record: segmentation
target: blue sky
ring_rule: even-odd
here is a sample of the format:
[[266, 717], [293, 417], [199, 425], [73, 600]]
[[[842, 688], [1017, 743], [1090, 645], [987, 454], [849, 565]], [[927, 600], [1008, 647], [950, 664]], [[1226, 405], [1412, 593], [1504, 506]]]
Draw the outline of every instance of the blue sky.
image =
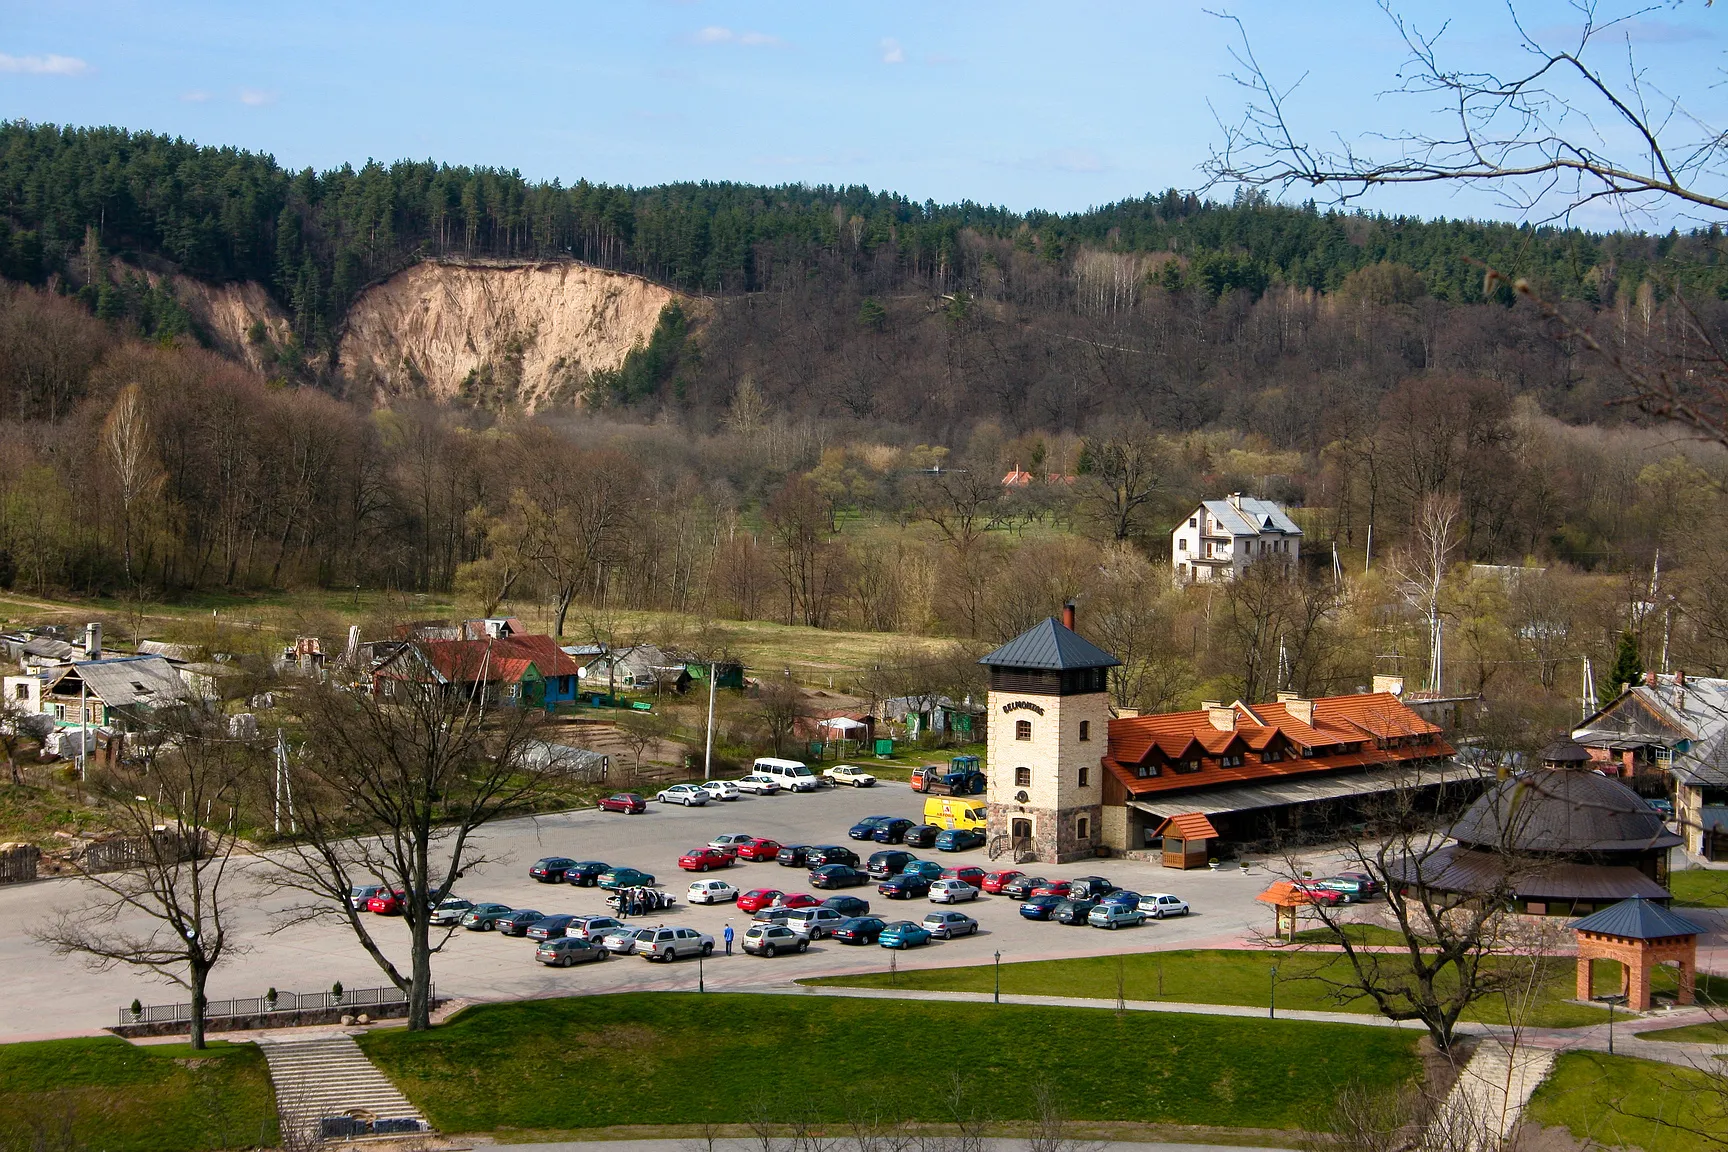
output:
[[[1093, 0], [1046, 4], [944, 0], [858, 4], [645, 0], [604, 3], [408, 4], [297, 0], [294, 4], [11, 0], [0, 26], [0, 117], [79, 124], [116, 124], [268, 152], [290, 168], [409, 157], [516, 167], [529, 177], [639, 184], [685, 179], [867, 184], [917, 197], [1069, 210], [1201, 181], [1197, 166], [1220, 137], [1213, 111], [1233, 119], [1245, 99], [1229, 78], [1234, 28], [1203, 9], [1226, 9], [1242, 20], [1264, 65], [1285, 83], [1306, 75], [1293, 107], [1316, 138], [1334, 130], [1353, 140], [1421, 123], [1429, 101], [1385, 95], [1405, 54], [1387, 18], [1372, 2], [1121, 3]], [[1648, 11], [1629, 27], [1639, 57], [1657, 77], [1686, 77], [1707, 113], [1720, 110], [1724, 7], [1694, 1]], [[1505, 3], [1402, 4], [1402, 10], [1430, 26], [1451, 19], [1446, 41], [1461, 59], [1509, 59], [1507, 6]], [[1427, 215], [1509, 216], [1490, 196], [1433, 189], [1384, 197], [1372, 206]], [[1575, 17], [1566, 3], [1519, 4], [1528, 27], [1555, 32]]]

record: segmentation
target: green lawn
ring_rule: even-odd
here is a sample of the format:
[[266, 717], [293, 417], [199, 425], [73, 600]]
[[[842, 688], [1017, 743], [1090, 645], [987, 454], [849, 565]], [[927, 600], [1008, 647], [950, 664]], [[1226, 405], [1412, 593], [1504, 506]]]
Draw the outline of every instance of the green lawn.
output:
[[[1372, 1013], [1375, 1009], [1366, 998], [1339, 1004], [1315, 974], [1346, 963], [1338, 953], [1219, 950], [1159, 952], [1002, 964], [1000, 985], [1005, 994], [1070, 996], [1114, 1000], [1118, 994], [1118, 976], [1125, 999], [1268, 1006], [1274, 965], [1277, 969], [1277, 1005], [1282, 1008]], [[809, 984], [983, 992], [991, 992], [995, 975], [991, 965], [817, 977]], [[1566, 1002], [1573, 993], [1574, 971], [1570, 964], [1556, 964], [1537, 1008], [1528, 1023], [1544, 1027], [1575, 1027], [1606, 1021], [1606, 1010]], [[1503, 1000], [1487, 999], [1468, 1018], [1503, 1024], [1508, 1016]]]
[[[1355, 944], [1404, 946], [1405, 938], [1400, 932], [1377, 925], [1360, 923], [1344, 923], [1341, 927], [1347, 938]], [[1295, 941], [1306, 944], [1326, 944], [1335, 943], [1337, 938], [1331, 929], [1323, 927], [1302, 930], [1296, 933]]]
[[1640, 1039], [1671, 1042], [1717, 1044], [1728, 1044], [1728, 1021], [1712, 1021], [1707, 1023], [1635, 1033]]
[[116, 1036], [0, 1045], [0, 1148], [85, 1148], [107, 1152], [200, 1152], [209, 1149], [273, 1146], [277, 1133], [273, 1097], [263, 1056], [254, 1045], [215, 1044], [200, 1053], [183, 1044], [133, 1046]]
[[1284, 1129], [1313, 1126], [1315, 1104], [1347, 1080], [1360, 1079], [1373, 1089], [1391, 1088], [1418, 1074], [1414, 1034], [1391, 1029], [1075, 1009], [737, 994], [633, 993], [479, 1006], [432, 1032], [378, 1031], [360, 1039], [368, 1054], [444, 1133], [543, 1133], [608, 1127], [843, 1120], [865, 1109], [881, 1109], [890, 1119], [938, 1122], [954, 1119], [945, 1099], [952, 1071], [962, 1075], [965, 1111], [1002, 1122], [1032, 1118], [1029, 1086], [1041, 1079], [1056, 1087], [1072, 1118]]
[[1703, 907], [1728, 907], [1728, 870], [1711, 870], [1698, 869], [1672, 872], [1668, 876], [1668, 887], [1675, 897], [1674, 904], [1678, 906]]
[[1691, 1068], [1594, 1052], [1562, 1053], [1552, 1073], [1533, 1096], [1526, 1117], [1543, 1125], [1566, 1127], [1576, 1138], [1598, 1147], [1636, 1147], [1648, 1152], [1706, 1152], [1722, 1146], [1697, 1134], [1676, 1130], [1674, 1123], [1721, 1134], [1728, 1131], [1728, 1096], [1704, 1073]]

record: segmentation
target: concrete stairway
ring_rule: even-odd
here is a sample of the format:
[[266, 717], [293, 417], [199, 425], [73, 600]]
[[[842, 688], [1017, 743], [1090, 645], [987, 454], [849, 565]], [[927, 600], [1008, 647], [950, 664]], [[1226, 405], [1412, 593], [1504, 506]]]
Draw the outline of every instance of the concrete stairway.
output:
[[422, 1115], [369, 1060], [352, 1038], [345, 1034], [328, 1034], [314, 1037], [277, 1040], [261, 1039], [258, 1046], [265, 1055], [275, 1090], [285, 1146], [300, 1147], [319, 1138], [324, 1118], [356, 1116], [372, 1120], [417, 1120], [422, 1131], [430, 1130]]
[[1524, 1047], [1510, 1049], [1494, 1037], [1487, 1037], [1461, 1071], [1459, 1077], [1426, 1132], [1422, 1144], [1423, 1152], [1498, 1152], [1517, 1125], [1532, 1094], [1548, 1073], [1554, 1062], [1555, 1052]]

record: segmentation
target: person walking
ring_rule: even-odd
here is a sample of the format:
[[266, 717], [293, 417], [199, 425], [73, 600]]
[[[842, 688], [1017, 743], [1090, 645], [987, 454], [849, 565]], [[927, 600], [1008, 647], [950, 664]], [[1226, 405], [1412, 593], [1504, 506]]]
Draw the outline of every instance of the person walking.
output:
[[725, 925], [723, 933], [724, 949], [726, 955], [731, 955], [734, 936], [734, 930], [729, 920]]

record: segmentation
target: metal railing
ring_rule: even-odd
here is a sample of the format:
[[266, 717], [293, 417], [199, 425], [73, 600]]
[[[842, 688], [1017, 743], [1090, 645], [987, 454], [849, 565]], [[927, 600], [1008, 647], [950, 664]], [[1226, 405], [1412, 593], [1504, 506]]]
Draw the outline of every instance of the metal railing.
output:
[[[204, 1010], [205, 1020], [224, 1018], [337, 1009], [360, 1009], [407, 1004], [408, 994], [393, 986], [359, 989], [345, 989], [339, 996], [331, 992], [307, 993], [279, 992], [274, 999], [266, 997], [237, 998], [207, 1001]], [[188, 1003], [143, 1006], [136, 1014], [129, 1007], [121, 1007], [117, 1022], [121, 1025], [190, 1021], [192, 1004]], [[436, 1001], [435, 985], [428, 989], [428, 1001]]]

